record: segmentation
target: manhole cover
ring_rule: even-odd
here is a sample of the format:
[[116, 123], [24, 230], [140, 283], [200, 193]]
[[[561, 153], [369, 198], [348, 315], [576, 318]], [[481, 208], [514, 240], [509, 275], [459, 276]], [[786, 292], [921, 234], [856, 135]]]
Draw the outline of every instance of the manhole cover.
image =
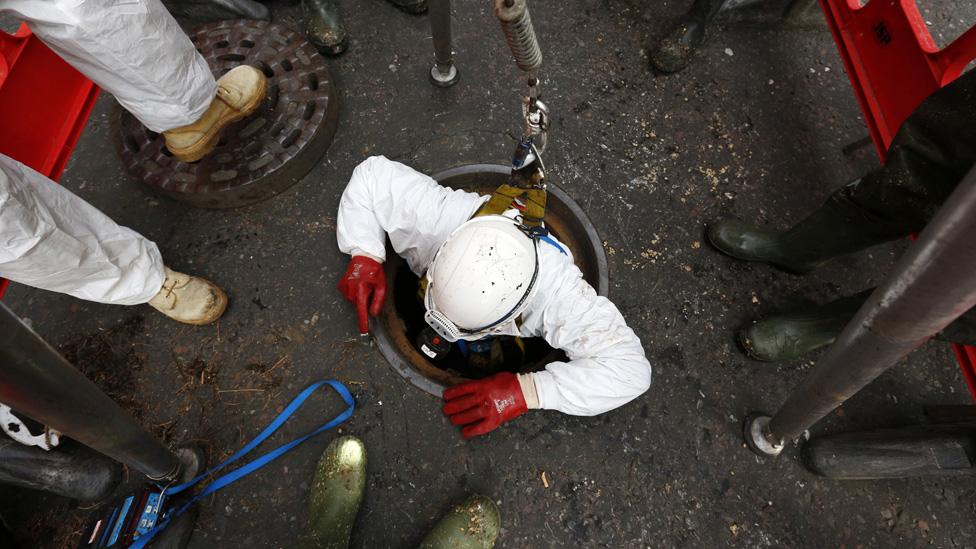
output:
[[[370, 330], [382, 355], [400, 375], [415, 386], [439, 398], [444, 388], [473, 378], [468, 370], [452, 363], [452, 356], [439, 363], [432, 362], [419, 352], [415, 345], [416, 337], [425, 326], [423, 318], [423, 306], [417, 298], [417, 278], [393, 250], [388, 250], [386, 268], [388, 294], [383, 309], [378, 317], [371, 319]], [[551, 232], [573, 251], [573, 256], [585, 279], [603, 296], [607, 295], [609, 286], [607, 257], [601, 241], [592, 224], [580, 207], [563, 191], [550, 182], [547, 204], [546, 223]], [[464, 166], [447, 170], [433, 176], [442, 185], [488, 195], [508, 178], [511, 168], [499, 165], [481, 164]], [[516, 365], [505, 365], [506, 369], [523, 372], [540, 370], [553, 361], [566, 359], [562, 352], [551, 348], [540, 338], [525, 339], [524, 361]]]
[[224, 129], [216, 149], [199, 162], [188, 164], [177, 160], [166, 148], [162, 137], [146, 128], [128, 112], [122, 112], [119, 151], [127, 172], [161, 193], [181, 201], [205, 208], [229, 208], [251, 204], [274, 196], [298, 182], [318, 161], [330, 145], [337, 126], [337, 104], [335, 91], [325, 61], [301, 35], [285, 27], [264, 21], [234, 20], [204, 25], [191, 32], [190, 37], [218, 78], [237, 65], [248, 64], [261, 69], [268, 78], [268, 96], [253, 115]]

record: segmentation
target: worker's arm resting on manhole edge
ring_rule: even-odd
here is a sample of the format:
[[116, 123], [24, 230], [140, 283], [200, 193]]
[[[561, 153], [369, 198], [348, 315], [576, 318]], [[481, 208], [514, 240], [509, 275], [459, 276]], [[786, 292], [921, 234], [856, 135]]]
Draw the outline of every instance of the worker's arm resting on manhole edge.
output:
[[[522, 376], [519, 386], [534, 385], [537, 399], [527, 390], [526, 405], [577, 415], [596, 415], [624, 405], [646, 391], [650, 385], [651, 371], [639, 340], [611, 301], [597, 295], [569, 256], [549, 245], [543, 245], [537, 293], [523, 315], [522, 335], [543, 337], [549, 344], [566, 352], [570, 362], [553, 362], [544, 371]], [[340, 250], [354, 256], [350, 272], [358, 255], [380, 262], [385, 261], [385, 239], [388, 234], [394, 250], [405, 259], [413, 272], [421, 276], [451, 233], [471, 217], [488, 197], [443, 187], [431, 178], [404, 165], [379, 156], [369, 158], [357, 167], [340, 201], [337, 229]]]
[[567, 414], [592, 416], [620, 407], [647, 391], [651, 382], [651, 367], [646, 358], [640, 341], [611, 300], [598, 295], [569, 257], [550, 246], [542, 246], [539, 291], [523, 315], [522, 334], [543, 337], [552, 347], [563, 350], [569, 358], [569, 362], [552, 362], [542, 371], [530, 374], [534, 383], [540, 408], [558, 410]]
[[454, 230], [470, 218], [487, 198], [474, 193], [455, 190], [442, 186], [428, 176], [400, 163], [389, 160], [382, 156], [373, 156], [362, 162], [354, 171], [340, 201], [337, 223], [338, 244], [341, 251], [353, 256], [369, 256], [381, 262], [385, 261], [385, 242], [388, 234], [395, 251], [406, 260], [412, 271], [419, 276], [423, 274], [441, 245]]
[[356, 305], [359, 331], [362, 335], [368, 333], [368, 315], [378, 315], [385, 298], [386, 284], [382, 264], [385, 260], [385, 242], [388, 235], [396, 252], [404, 258], [413, 272], [421, 276], [446, 238], [474, 213], [486, 199], [474, 193], [451, 190], [436, 183], [433, 179], [406, 166], [378, 155], [367, 159], [355, 169], [340, 201], [337, 223], [337, 237], [340, 250], [353, 256], [345, 274], [339, 282], [338, 289], [345, 298]]

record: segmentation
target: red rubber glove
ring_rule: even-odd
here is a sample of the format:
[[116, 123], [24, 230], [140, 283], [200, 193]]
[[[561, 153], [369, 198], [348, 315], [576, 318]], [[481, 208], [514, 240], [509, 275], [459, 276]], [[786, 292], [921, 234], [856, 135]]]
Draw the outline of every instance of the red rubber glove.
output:
[[462, 427], [462, 436], [466, 439], [485, 434], [495, 429], [500, 425], [521, 415], [528, 410], [517, 375], [507, 372], [502, 372], [483, 379], [464, 383], [447, 389], [443, 393], [443, 397], [446, 402], [442, 410], [454, 425]]
[[368, 326], [367, 303], [369, 303], [368, 314], [374, 316], [378, 315], [385, 300], [386, 288], [386, 280], [382, 264], [371, 258], [363, 256], [353, 256], [344, 275], [338, 283], [338, 289], [345, 298], [356, 305], [359, 331], [364, 335], [368, 333]]

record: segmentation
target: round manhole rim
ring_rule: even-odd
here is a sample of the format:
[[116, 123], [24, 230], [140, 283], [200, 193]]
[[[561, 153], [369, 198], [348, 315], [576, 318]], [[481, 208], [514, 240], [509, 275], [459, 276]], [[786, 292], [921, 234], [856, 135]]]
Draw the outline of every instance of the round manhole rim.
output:
[[[403, 378], [417, 388], [439, 399], [449, 384], [427, 376], [414, 365], [403, 355], [384, 321], [379, 317], [370, 317], [370, 331], [380, 352], [393, 369]], [[564, 190], [550, 182], [546, 191], [567, 209], [574, 218], [579, 221], [583, 231], [581, 241], [593, 251], [597, 281], [594, 286], [599, 296], [608, 297], [609, 289], [609, 271], [607, 254], [602, 242], [591, 220], [577, 203]], [[496, 174], [506, 176], [510, 173], [510, 167], [498, 164], [479, 163], [461, 165], [438, 172], [431, 176], [436, 182], [441, 183], [459, 177], [477, 174]], [[410, 348], [422, 361], [418, 350]], [[445, 373], [444, 378], [453, 378], [458, 377]], [[402, 323], [400, 316], [396, 315], [395, 321]], [[386, 315], [386, 305], [380, 316]]]

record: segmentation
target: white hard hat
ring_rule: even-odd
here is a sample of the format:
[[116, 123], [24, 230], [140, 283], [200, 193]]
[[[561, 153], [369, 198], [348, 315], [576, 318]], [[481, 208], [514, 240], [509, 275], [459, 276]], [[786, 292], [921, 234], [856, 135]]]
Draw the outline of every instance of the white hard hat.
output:
[[525, 308], [535, 288], [535, 282], [538, 275], [538, 257], [537, 240], [528, 235], [518, 221], [501, 215], [487, 215], [473, 218], [456, 229], [439, 249], [427, 272], [427, 288], [425, 296], [426, 322], [440, 335], [449, 341], [461, 339], [474, 340], [494, 332], [514, 320]]

